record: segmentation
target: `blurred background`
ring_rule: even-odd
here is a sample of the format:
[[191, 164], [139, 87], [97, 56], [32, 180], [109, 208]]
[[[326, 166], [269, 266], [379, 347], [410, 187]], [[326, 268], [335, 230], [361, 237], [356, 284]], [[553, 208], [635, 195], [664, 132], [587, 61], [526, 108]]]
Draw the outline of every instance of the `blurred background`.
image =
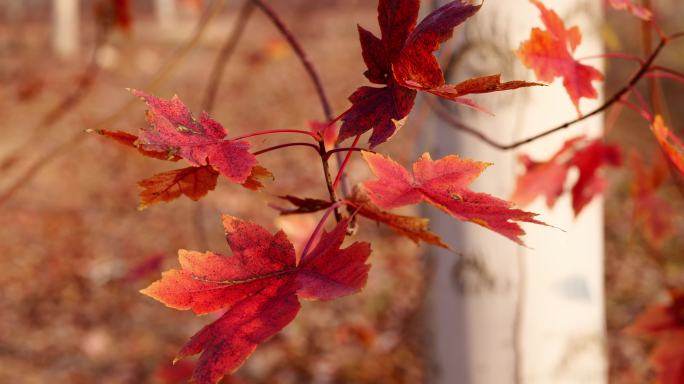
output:
[[[83, 131], [90, 129], [121, 130], [134, 133], [145, 124], [144, 107], [125, 88], [138, 88], [164, 98], [177, 94], [195, 113], [202, 109], [212, 79], [210, 71], [236, 23], [246, 19], [242, 2], [189, 0], [131, 0], [124, 14], [119, 7], [126, 1], [3, 0], [0, 4], [0, 114], [2, 118], [0, 159], [0, 383], [185, 383], [193, 368], [192, 360], [170, 365], [176, 352], [192, 334], [215, 317], [171, 310], [138, 293], [165, 270], [177, 267], [176, 250], [180, 248], [228, 253], [219, 216], [221, 212], [252, 220], [273, 230], [281, 227], [297, 245], [303, 244], [318, 220], [312, 216], [282, 218], [270, 206], [282, 194], [326, 198], [316, 157], [305, 150], [281, 151], [259, 159], [277, 178], [259, 195], [224, 181], [199, 203], [184, 198], [139, 211], [137, 181], [170, 169], [168, 164], [139, 156], [135, 151]], [[223, 383], [424, 383], [429, 365], [422, 313], [428, 269], [419, 246], [381, 226], [365, 223], [357, 238], [372, 241], [374, 251], [369, 283], [363, 293], [328, 303], [308, 302], [295, 322], [261, 347], [236, 374]], [[635, 214], [634, 171], [630, 166], [611, 172], [605, 207], [606, 258], [605, 275], [610, 383], [644, 383], [654, 374], [648, 363], [649, 341], [625, 335], [623, 331], [646, 306], [664, 298], [666, 286], [684, 287], [684, 215], [681, 191], [673, 181], [666, 181], [656, 192], [667, 204], [671, 229], [663, 239], [651, 237]], [[308, 121], [323, 119], [316, 95], [293, 52], [263, 13], [253, 12], [219, 82], [213, 115], [233, 136], [264, 129], [308, 129]], [[270, 2], [303, 45], [321, 75], [336, 112], [348, 108], [347, 96], [365, 82], [356, 25], [377, 26], [375, 0], [274, 0]], [[623, 146], [626, 159], [638, 152], [648, 165], [657, 163], [660, 153], [646, 126], [627, 110], [608, 132], [608, 140]], [[627, 13], [607, 12], [600, 32], [607, 50], [642, 54], [640, 25]], [[419, 119], [381, 149], [405, 165], [415, 158]], [[660, 93], [676, 132], [684, 128], [683, 86], [668, 81]], [[653, 0], [664, 31], [683, 29], [684, 15], [678, 0]], [[608, 62], [606, 93], [622, 86], [635, 67], [617, 60]], [[683, 70], [682, 44], [663, 53], [660, 64]], [[350, 164], [351, 184], [371, 176], [362, 161]], [[254, 148], [264, 148], [289, 139], [285, 137], [252, 140]], [[68, 10], [77, 3], [77, 14]]]

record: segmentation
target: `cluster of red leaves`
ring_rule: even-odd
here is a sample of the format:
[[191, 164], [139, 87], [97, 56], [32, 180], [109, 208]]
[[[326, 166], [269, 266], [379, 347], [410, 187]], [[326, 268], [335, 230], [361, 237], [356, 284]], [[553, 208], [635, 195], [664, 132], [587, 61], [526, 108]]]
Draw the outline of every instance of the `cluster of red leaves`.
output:
[[[282, 231], [273, 236], [260, 226], [225, 215], [223, 224], [233, 256], [179, 250], [181, 269], [164, 272], [161, 279], [142, 291], [168, 306], [201, 314], [224, 310], [223, 315], [191, 338], [178, 354], [178, 359], [201, 352], [192, 380], [199, 383], [214, 383], [240, 366], [259, 344], [278, 332], [294, 319], [300, 308], [299, 299], [329, 300], [361, 290], [367, 278], [370, 245], [360, 242], [341, 250], [350, 221], [342, 219], [332, 232], [316, 236], [324, 221], [315, 229], [298, 261], [293, 246]], [[342, 123], [338, 134], [334, 122], [311, 122], [310, 133], [329, 150], [338, 142], [371, 131], [371, 148], [389, 140], [411, 111], [418, 90], [481, 110], [480, 106], [463, 96], [540, 85], [522, 81], [501, 82], [500, 75], [479, 77], [448, 85], [433, 51], [452, 36], [453, 30], [481, 8], [458, 0], [447, 3], [418, 23], [420, 0], [379, 0], [378, 11], [381, 39], [359, 26], [360, 41], [368, 80], [383, 87], [359, 87], [350, 97], [351, 107], [340, 116]], [[435, 161], [426, 153], [412, 165], [412, 173], [386, 156], [364, 151], [363, 156], [378, 180], [366, 181], [342, 202], [283, 196], [294, 208], [278, 208], [282, 214], [303, 214], [333, 209], [333, 204], [346, 204], [348, 212], [385, 225], [411, 240], [449, 248], [437, 235], [429, 231], [427, 219], [394, 214], [388, 210], [425, 201], [457, 219], [478, 224], [523, 245], [521, 223], [545, 224], [535, 219], [536, 214], [513, 208], [511, 203], [484, 193], [473, 192], [468, 186], [491, 164], [449, 156]], [[122, 132], [97, 132], [137, 150], [144, 156], [175, 162], [184, 160], [191, 166], [172, 170], [141, 181], [141, 208], [184, 195], [196, 201], [215, 188], [219, 176], [250, 189], [262, 188], [261, 180], [273, 176], [259, 165], [246, 140], [230, 140], [224, 127], [203, 112], [197, 120], [177, 96], [168, 101], [133, 90], [148, 105], [147, 118], [149, 124], [137, 136]], [[597, 172], [603, 164], [617, 165], [621, 162], [618, 150], [601, 142], [578, 138], [569, 141], [550, 161], [538, 164], [525, 157], [527, 173], [520, 177], [515, 199], [524, 204], [543, 194], [551, 207], [561, 193], [570, 167], [577, 167], [581, 176], [573, 188], [573, 206], [577, 214], [605, 185]], [[596, 69], [578, 63], [572, 56], [582, 37], [577, 26], [567, 30], [557, 15], [535, 0], [531, 0], [541, 11], [546, 30], [534, 29], [530, 41], [522, 44], [519, 55], [527, 65], [535, 69], [540, 80], [549, 82], [561, 76], [576, 108], [581, 97], [597, 97], [591, 81], [603, 78]]]
[[606, 181], [598, 172], [604, 166], [620, 166], [621, 160], [620, 147], [604, 144], [601, 139], [589, 140], [582, 136], [568, 140], [558, 152], [545, 162], [538, 162], [531, 159], [526, 155], [520, 156], [520, 161], [525, 167], [525, 173], [519, 176], [516, 183], [516, 189], [511, 200], [523, 206], [527, 205], [540, 196], [544, 196], [548, 207], [552, 208], [565, 190], [566, 179], [571, 168], [576, 167], [579, 173], [579, 177], [572, 189], [572, 204], [575, 215], [579, 215], [583, 208], [596, 196], [603, 192], [606, 186]]
[[400, 128], [413, 106], [417, 91], [424, 91], [463, 104], [480, 109], [473, 101], [463, 97], [468, 94], [487, 93], [531, 86], [539, 84], [520, 81], [501, 83], [499, 74], [469, 80], [453, 85], [446, 84], [441, 68], [433, 53], [440, 45], [452, 36], [453, 29], [475, 14], [481, 8], [458, 0], [450, 2], [434, 11], [417, 24], [420, 5], [420, 0], [379, 0], [378, 15], [381, 38], [358, 26], [364, 61], [368, 69], [365, 73], [368, 80], [383, 87], [360, 87], [348, 98], [353, 104], [341, 117], [340, 141], [362, 134], [372, 129], [369, 146], [374, 147], [386, 141]]
[[369, 266], [366, 261], [371, 252], [369, 243], [355, 243], [344, 249], [340, 248], [345, 237], [348, 221], [342, 220], [332, 232], [322, 234], [315, 248], [297, 259], [293, 245], [282, 231], [272, 235], [262, 227], [225, 215], [223, 221], [227, 241], [233, 251], [233, 256], [229, 257], [209, 252], [204, 253], [182, 250], [178, 251], [181, 269], [164, 272], [161, 279], [142, 291], [172, 308], [184, 310], [192, 309], [196, 314], [204, 314], [220, 310], [226, 310], [220, 318], [197, 333], [179, 352], [177, 359], [201, 353], [193, 378], [195, 383], [217, 383], [226, 373], [236, 370], [259, 344], [277, 333], [295, 318], [300, 308], [299, 299], [316, 300], [330, 300], [357, 292], [365, 285]]
[[564, 86], [578, 112], [581, 98], [595, 99], [599, 95], [591, 82], [603, 80], [603, 74], [595, 68], [581, 63], [574, 58], [573, 54], [581, 42], [582, 35], [580, 30], [576, 25], [567, 30], [561, 18], [552, 10], [547, 9], [539, 0], [529, 0], [541, 11], [541, 19], [547, 30], [533, 27], [529, 40], [522, 43], [517, 53], [523, 64], [534, 70], [538, 80], [550, 83], [557, 77], [562, 77]]
[[657, 304], [650, 307], [640, 315], [637, 319], [626, 331], [631, 334], [656, 339], [656, 345], [650, 356], [651, 363], [657, 373], [657, 384], [679, 384], [684, 382], [684, 292], [676, 290], [670, 290], [671, 302], [667, 305]]
[[114, 132], [104, 130], [96, 132], [125, 145], [136, 148], [144, 156], [175, 162], [184, 159], [193, 166], [173, 170], [159, 174], [139, 182], [139, 186], [143, 189], [140, 195], [140, 209], [160, 202], [171, 201], [183, 195], [193, 200], [198, 200], [216, 187], [219, 175], [248, 189], [257, 190], [263, 187], [261, 181], [273, 177], [270, 172], [257, 164], [255, 156], [249, 151], [250, 145], [246, 142], [226, 139], [226, 131], [219, 123], [212, 119], [205, 113], [201, 114], [199, 120], [194, 118], [185, 104], [176, 95], [170, 100], [165, 100], [151, 96], [139, 91], [132, 92], [142, 98], [148, 105], [147, 117], [149, 126], [140, 130], [140, 136], [118, 131]]

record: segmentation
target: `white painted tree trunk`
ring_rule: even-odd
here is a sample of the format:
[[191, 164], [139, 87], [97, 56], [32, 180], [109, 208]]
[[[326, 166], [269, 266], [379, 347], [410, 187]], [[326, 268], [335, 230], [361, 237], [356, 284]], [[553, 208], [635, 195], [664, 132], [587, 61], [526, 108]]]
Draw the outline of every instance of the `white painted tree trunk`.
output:
[[[437, 384], [601, 384], [606, 382], [607, 366], [604, 349], [603, 246], [603, 206], [600, 199], [595, 200], [575, 220], [568, 196], [564, 196], [550, 212], [540, 200], [525, 209], [542, 214], [539, 219], [566, 231], [526, 224], [527, 235], [525, 240], [531, 249], [520, 247], [503, 237], [476, 225], [459, 223], [440, 213], [432, 213], [432, 226], [467, 258], [460, 261], [448, 252], [434, 251], [430, 256], [432, 271], [426, 309], [431, 351], [430, 384]], [[541, 25], [537, 9], [527, 0], [486, 0], [480, 13], [468, 22], [458, 36], [463, 51], [452, 81], [476, 75], [503, 73], [506, 80], [531, 78], [533, 74], [520, 65], [513, 52], [528, 37], [532, 27]], [[524, 138], [577, 116], [560, 80], [549, 87], [485, 96], [477, 99], [496, 113], [496, 118], [460, 108], [462, 120], [504, 143]], [[526, 153], [537, 159], [548, 159], [568, 137], [583, 133], [597, 136], [601, 133], [602, 119], [596, 118], [565, 131], [514, 151], [504, 152], [489, 147], [470, 136], [457, 132], [436, 120], [432, 124], [436, 139], [426, 147], [436, 159], [452, 153], [465, 157], [494, 163], [474, 185], [474, 189], [508, 199], [511, 195], [519, 166], [516, 162], [517, 154]], [[577, 55], [600, 54], [602, 49], [598, 33], [600, 2], [593, 0], [544, 0], [546, 6], [556, 10], [568, 25], [580, 25], [585, 36]], [[585, 102], [581, 105], [585, 111], [596, 106], [597, 102]]]
[[172, 28], [176, 25], [178, 17], [178, 13], [177, 4], [176, 0], [155, 0], [156, 15], [162, 29], [168, 30]]
[[63, 58], [67, 58], [78, 53], [79, 47], [79, 0], [52, 0], [53, 8], [52, 12], [53, 22], [53, 32], [52, 36], [54, 53]]

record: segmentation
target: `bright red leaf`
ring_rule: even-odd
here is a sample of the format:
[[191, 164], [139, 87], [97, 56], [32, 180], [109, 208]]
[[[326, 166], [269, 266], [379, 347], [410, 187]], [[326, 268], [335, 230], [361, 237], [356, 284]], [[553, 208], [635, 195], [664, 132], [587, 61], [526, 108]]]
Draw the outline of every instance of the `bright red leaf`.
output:
[[145, 100], [149, 108], [147, 115], [149, 127], [141, 129], [137, 145], [147, 151], [167, 152], [180, 156], [193, 165], [198, 166], [210, 165], [231, 181], [241, 184], [245, 182], [250, 175], [253, 167], [257, 164], [256, 157], [249, 152], [250, 147], [249, 143], [242, 141], [235, 141], [226, 139], [226, 132], [223, 127], [206, 113], [202, 113], [197, 121], [185, 105], [176, 95], [170, 100], [165, 100], [134, 90], [133, 94]]
[[651, 127], [651, 129], [662, 149], [670, 161], [680, 173], [684, 175], [684, 142], [678, 137], [666, 126], [662, 117], [657, 115]]
[[339, 249], [345, 237], [348, 221], [344, 220], [330, 233], [323, 233], [316, 247], [297, 263], [294, 248], [282, 231], [272, 235], [262, 227], [225, 215], [223, 221], [228, 243], [233, 251], [233, 256], [229, 257], [210, 252], [204, 253], [182, 250], [178, 251], [181, 269], [164, 272], [161, 279], [141, 292], [175, 309], [192, 310], [199, 315], [223, 309], [227, 310], [220, 318], [194, 335], [180, 351], [177, 359], [201, 353], [193, 378], [194, 382], [201, 384], [218, 382], [224, 375], [237, 369], [258, 345], [278, 332], [293, 320], [300, 308], [298, 298], [328, 300], [359, 291], [365, 284], [369, 266], [365, 263], [370, 253], [370, 246], [366, 243], [355, 243], [344, 249]]
[[573, 54], [583, 38], [577, 25], [567, 30], [561, 18], [552, 10], [548, 10], [539, 0], [530, 0], [541, 12], [541, 18], [547, 30], [533, 28], [529, 40], [522, 43], [517, 53], [524, 65], [534, 70], [538, 80], [550, 83], [557, 77], [562, 77], [564, 86], [579, 114], [579, 104], [581, 98], [595, 99], [599, 95], [591, 82], [603, 80], [603, 74], [595, 68], [581, 63], [573, 58]]
[[637, 17], [642, 19], [648, 21], [652, 19], [653, 15], [651, 11], [645, 7], [634, 4], [633, 0], [608, 0], [612, 7], [618, 10], [625, 10], [631, 13]]
[[519, 160], [525, 167], [525, 173], [519, 176], [516, 183], [516, 189], [513, 194], [512, 201], [522, 206], [530, 205], [538, 196], [544, 196], [548, 207], [552, 208], [564, 191], [564, 187], [570, 165], [570, 159], [575, 149], [575, 146], [585, 138], [581, 136], [567, 141], [559, 151], [553, 155], [551, 159], [545, 162], [539, 162], [532, 160], [528, 155], [520, 155]]
[[364, 151], [364, 157], [378, 180], [364, 182], [363, 186], [368, 190], [371, 201], [382, 209], [390, 209], [425, 201], [439, 208], [460, 220], [472, 222], [494, 231], [522, 245], [521, 237], [525, 232], [517, 222], [545, 224], [534, 219], [536, 214], [512, 208], [513, 204], [484, 193], [473, 192], [468, 187], [490, 164], [469, 160], [465, 160], [453, 155], [434, 161], [425, 153], [413, 166], [413, 175], [396, 162], [384, 156]]
[[579, 177], [572, 189], [573, 210], [577, 216], [585, 206], [596, 196], [602, 193], [605, 189], [607, 184], [604, 178], [598, 173], [599, 169], [605, 165], [616, 166], [621, 165], [621, 157], [620, 148], [616, 146], [604, 144], [601, 140], [594, 140], [585, 147], [577, 151], [571, 160], [571, 164], [579, 169]]
[[462, 97], [468, 94], [493, 92], [537, 85], [533, 83], [518, 81], [501, 84], [499, 75], [489, 76], [454, 85], [446, 85], [439, 63], [433, 53], [445, 41], [451, 37], [454, 28], [476, 13], [480, 7], [468, 4], [460, 0], [452, 1], [432, 12], [416, 26], [420, 5], [420, 0], [379, 0], [378, 17], [381, 33], [381, 39], [362, 28], [358, 28], [364, 61], [368, 69], [364, 74], [373, 83], [385, 86], [381, 88], [364, 86], [357, 89], [349, 98], [353, 105], [341, 117], [343, 123], [340, 129], [339, 141], [373, 130], [370, 141], [372, 147], [387, 141], [402, 125], [413, 106], [417, 90], [425, 91], [479, 109], [483, 109], [471, 100]]
[[621, 162], [620, 150], [617, 146], [607, 145], [600, 140], [588, 140], [581, 136], [568, 140], [558, 152], [545, 162], [537, 162], [524, 155], [520, 157], [520, 161], [525, 165], [526, 172], [518, 177], [512, 200], [522, 206], [528, 205], [539, 196], [545, 196], [548, 208], [552, 208], [564, 191], [568, 172], [572, 167], [576, 167], [579, 172], [579, 177], [572, 189], [572, 203], [575, 215], [579, 214], [588, 203], [605, 189], [606, 183], [598, 171], [605, 166], [619, 166]]

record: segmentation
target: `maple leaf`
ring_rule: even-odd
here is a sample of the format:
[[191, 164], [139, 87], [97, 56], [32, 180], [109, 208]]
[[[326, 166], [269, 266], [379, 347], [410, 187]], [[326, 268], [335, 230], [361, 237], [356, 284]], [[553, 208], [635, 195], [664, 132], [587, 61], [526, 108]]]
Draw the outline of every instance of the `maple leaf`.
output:
[[115, 23], [119, 27], [124, 30], [129, 30], [131, 26], [132, 22], [131, 9], [129, 0], [111, 0], [113, 6]]
[[281, 215], [301, 214], [312, 213], [320, 211], [329, 208], [333, 203], [329, 202], [331, 201], [309, 198], [300, 198], [293, 196], [288, 195], [286, 196], [280, 196], [280, 198], [289, 202], [297, 208], [291, 209], [281, 208], [273, 206], [274, 208], [281, 212]]
[[581, 63], [574, 59], [573, 55], [582, 38], [580, 29], [576, 26], [566, 30], [565, 24], [553, 10], [548, 10], [539, 0], [529, 0], [540, 10], [542, 22], [546, 27], [546, 31], [538, 28], [533, 28], [529, 39], [521, 44], [517, 54], [524, 65], [534, 70], [538, 80], [550, 83], [557, 77], [562, 77], [564, 86], [579, 114], [579, 104], [581, 98], [596, 99], [598, 94], [591, 81], [599, 81], [604, 79], [603, 74], [595, 68]]
[[548, 207], [552, 209], [558, 198], [564, 193], [568, 172], [573, 166], [579, 170], [579, 177], [572, 189], [572, 203], [575, 215], [579, 214], [588, 203], [605, 189], [606, 183], [598, 172], [604, 165], [617, 166], [621, 164], [621, 159], [619, 147], [605, 144], [600, 140], [589, 141], [583, 135], [566, 141], [560, 150], [547, 161], [543, 162], [534, 161], [525, 155], [520, 156], [520, 160], [527, 170], [517, 178], [515, 190], [511, 200], [522, 206], [528, 205], [539, 196], [544, 196]]
[[679, 137], [675, 136], [669, 128], [665, 124], [661, 115], [656, 116], [652, 125], [651, 130], [655, 136], [663, 151], [669, 160], [676, 168], [680, 173], [684, 175], [684, 142]]
[[684, 382], [684, 330], [673, 334], [667, 338], [662, 338], [652, 353], [649, 360], [657, 372], [656, 384], [679, 384]]
[[626, 330], [630, 334], [642, 336], [661, 336], [684, 329], [684, 291], [674, 289], [669, 291], [670, 300], [668, 304], [655, 304], [646, 309]]
[[243, 187], [253, 191], [257, 191], [263, 188], [264, 186], [262, 182], [266, 180], [274, 180], [274, 176], [269, 170], [262, 166], [256, 164], [252, 169], [250, 174], [242, 185]]
[[631, 168], [634, 174], [634, 179], [631, 185], [631, 193], [634, 204], [633, 215], [635, 222], [642, 222], [644, 226], [646, 235], [656, 247], [660, 247], [667, 238], [672, 234], [673, 226], [673, 218], [671, 214], [673, 208], [668, 201], [658, 196], [657, 189], [662, 185], [666, 178], [668, 173], [667, 164], [663, 157], [659, 157], [661, 161], [656, 162], [652, 168], [647, 170], [639, 153], [633, 153], [631, 159]]
[[349, 98], [352, 105], [341, 117], [342, 123], [339, 135], [339, 141], [373, 130], [369, 144], [374, 147], [386, 141], [400, 128], [413, 106], [417, 91], [424, 91], [479, 109], [483, 109], [472, 101], [463, 97], [468, 94], [493, 92], [538, 85], [534, 83], [519, 81], [501, 83], [500, 75], [488, 76], [453, 85], [447, 85], [438, 62], [433, 53], [441, 44], [452, 36], [453, 29], [477, 12], [481, 8], [458, 0], [448, 3], [434, 11], [417, 25], [420, 0], [380, 0], [378, 6], [378, 18], [381, 34], [381, 38], [358, 26], [363, 58], [367, 68], [365, 76], [373, 83], [385, 86], [380, 88], [364, 86], [357, 89]]
[[594, 140], [585, 147], [576, 152], [572, 158], [571, 164], [579, 169], [579, 177], [572, 189], [573, 209], [576, 215], [597, 195], [602, 193], [605, 189], [606, 183], [605, 179], [598, 174], [598, 170], [604, 165], [608, 165], [617, 166], [621, 165], [621, 156], [619, 147], [605, 144], [600, 140]]
[[204, 166], [200, 167], [189, 167], [170, 171], [159, 174], [147, 179], [143, 180], [137, 183], [143, 190], [140, 194], [140, 202], [139, 209], [144, 209], [152, 205], [162, 202], [167, 202], [175, 199], [183, 195], [195, 201], [197, 201], [204, 196], [210, 191], [215, 189], [219, 173], [209, 166]]
[[249, 152], [250, 146], [248, 142], [227, 140], [224, 128], [207, 114], [203, 112], [197, 121], [185, 105], [176, 95], [170, 100], [161, 99], [133, 89], [133, 94], [144, 100], [149, 107], [147, 115], [149, 127], [141, 129], [137, 145], [146, 150], [160, 152], [168, 152], [181, 157], [194, 166], [201, 166], [210, 165], [219, 172], [233, 182], [243, 184], [249, 177], [253, 168], [257, 163], [255, 156]]
[[437, 235], [429, 230], [429, 219], [419, 217], [398, 215], [382, 210], [374, 205], [363, 189], [356, 187], [349, 199], [352, 207], [359, 215], [376, 222], [385, 224], [397, 233], [410, 239], [417, 244], [423, 242], [443, 248], [450, 249], [448, 245], [442, 242], [441, 238]]
[[517, 222], [526, 222], [538, 224], [545, 224], [534, 219], [536, 214], [512, 208], [512, 204], [488, 194], [473, 192], [467, 188], [490, 164], [469, 160], [465, 160], [453, 155], [433, 161], [427, 153], [423, 154], [419, 160], [413, 164], [413, 175], [397, 163], [387, 157], [369, 152], [363, 152], [363, 156], [378, 179], [364, 182], [363, 185], [368, 192], [372, 202], [382, 209], [389, 209], [426, 201], [460, 220], [472, 222], [494, 231], [522, 245], [521, 237], [525, 232]]
[[369, 266], [366, 261], [370, 253], [370, 246], [366, 243], [355, 243], [344, 249], [340, 248], [345, 237], [348, 220], [342, 220], [331, 233], [323, 232], [316, 247], [297, 262], [293, 246], [282, 231], [272, 235], [262, 227], [225, 215], [223, 221], [227, 241], [234, 254], [229, 257], [210, 252], [204, 253], [182, 250], [178, 251], [181, 269], [164, 272], [161, 279], [141, 292], [175, 309], [192, 310], [197, 314], [204, 314], [222, 309], [227, 310], [220, 318], [202, 329], [189, 340], [179, 353], [177, 359], [201, 353], [192, 381], [202, 384], [218, 382], [224, 375], [237, 369], [258, 345], [278, 332], [294, 319], [300, 308], [298, 298], [328, 300], [359, 291], [365, 285]]
[[634, 4], [633, 0], [609, 0], [610, 5], [614, 8], [618, 10], [625, 10], [631, 13], [635, 16], [643, 20], [648, 21], [653, 18], [653, 14], [648, 8]]
[[528, 155], [520, 155], [519, 160], [525, 167], [525, 172], [517, 178], [516, 187], [511, 200], [522, 206], [530, 205], [538, 196], [544, 196], [548, 207], [552, 208], [564, 191], [564, 186], [570, 166], [569, 160], [576, 145], [585, 138], [581, 136], [569, 140], [564, 143], [563, 147], [546, 162], [539, 162], [532, 160]]

